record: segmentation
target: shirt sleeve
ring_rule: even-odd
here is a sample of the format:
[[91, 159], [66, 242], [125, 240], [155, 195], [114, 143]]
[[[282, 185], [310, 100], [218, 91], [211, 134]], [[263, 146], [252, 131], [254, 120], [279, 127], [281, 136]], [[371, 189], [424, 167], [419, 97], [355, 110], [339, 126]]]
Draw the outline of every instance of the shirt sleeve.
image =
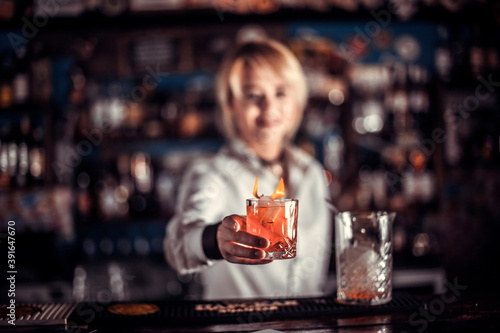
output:
[[174, 216], [167, 224], [164, 245], [165, 256], [170, 266], [180, 274], [194, 273], [212, 265], [216, 262], [205, 255], [202, 244], [203, 232], [207, 226], [220, 222], [222, 207], [224, 200], [224, 185], [223, 180], [208, 162], [198, 162], [188, 169], [180, 185], [176, 206], [176, 212]]

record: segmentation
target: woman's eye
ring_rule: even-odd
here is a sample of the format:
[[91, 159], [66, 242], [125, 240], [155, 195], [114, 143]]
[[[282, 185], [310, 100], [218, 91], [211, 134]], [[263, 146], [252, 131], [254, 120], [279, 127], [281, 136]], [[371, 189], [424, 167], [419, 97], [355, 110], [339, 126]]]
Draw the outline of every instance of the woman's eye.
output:
[[261, 99], [261, 95], [253, 93], [248, 93], [246, 96], [246, 97], [248, 100], [252, 100], [257, 101]]
[[286, 92], [284, 91], [278, 91], [276, 94], [277, 97], [284, 97], [286, 96]]

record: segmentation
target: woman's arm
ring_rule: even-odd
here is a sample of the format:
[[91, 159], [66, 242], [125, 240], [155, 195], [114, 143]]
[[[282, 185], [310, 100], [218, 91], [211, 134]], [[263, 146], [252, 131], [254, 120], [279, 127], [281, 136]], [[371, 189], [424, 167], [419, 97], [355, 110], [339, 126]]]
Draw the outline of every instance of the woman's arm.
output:
[[202, 163], [198, 163], [188, 170], [180, 186], [175, 216], [168, 223], [164, 243], [165, 255], [168, 262], [179, 274], [187, 274], [197, 272], [211, 265], [218, 259], [224, 259], [232, 263], [247, 264], [263, 264], [271, 262], [271, 260], [265, 260], [263, 250], [269, 246], [268, 240], [258, 236], [251, 235], [241, 230], [245, 217], [227, 214], [228, 200], [234, 200], [228, 193], [229, 185], [225, 179], [217, 174], [214, 167]]
[[222, 204], [225, 199], [224, 188], [225, 184], [213, 169], [209, 162], [199, 161], [187, 169], [180, 184], [176, 203], [175, 215], [167, 224], [164, 246], [165, 256], [170, 266], [180, 274], [194, 273], [212, 265], [214, 261], [207, 257], [203, 249], [202, 238], [206, 227], [220, 222], [222, 215]]

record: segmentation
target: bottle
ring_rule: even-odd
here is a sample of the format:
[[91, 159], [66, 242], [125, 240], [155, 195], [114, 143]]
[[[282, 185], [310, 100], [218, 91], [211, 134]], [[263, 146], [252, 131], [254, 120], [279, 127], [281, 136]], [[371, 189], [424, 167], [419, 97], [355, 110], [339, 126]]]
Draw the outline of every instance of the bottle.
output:
[[19, 129], [19, 123], [13, 122], [11, 128], [9, 138], [6, 142], [7, 148], [6, 146], [7, 154], [7, 173], [10, 179], [9, 183], [11, 188], [16, 188], [17, 186], [16, 178], [18, 170], [18, 140], [20, 136]]
[[30, 94], [30, 86], [29, 67], [29, 63], [26, 56], [23, 53], [22, 57], [18, 58], [18, 59], [12, 81], [13, 99], [13, 103], [17, 105], [21, 105], [26, 104], [29, 98]]
[[7, 122], [1, 129], [2, 131], [2, 135], [0, 139], [0, 189], [8, 189], [10, 186], [10, 178], [8, 172], [8, 144], [10, 140], [10, 130], [12, 125], [11, 122]]
[[28, 186], [29, 157], [29, 146], [31, 143], [30, 137], [31, 127], [31, 120], [29, 116], [25, 115], [21, 120], [19, 125], [20, 129], [20, 133], [18, 149], [18, 172], [16, 176], [16, 183], [18, 187], [23, 187]]
[[4, 71], [4, 75], [3, 73], [2, 78], [0, 81], [0, 109], [8, 109], [12, 107], [13, 103], [13, 97], [12, 78], [12, 74], [7, 71]]
[[42, 185], [45, 178], [45, 162], [44, 135], [44, 129], [43, 124], [39, 121], [34, 121], [31, 127], [30, 137], [29, 152], [29, 171], [32, 185]]

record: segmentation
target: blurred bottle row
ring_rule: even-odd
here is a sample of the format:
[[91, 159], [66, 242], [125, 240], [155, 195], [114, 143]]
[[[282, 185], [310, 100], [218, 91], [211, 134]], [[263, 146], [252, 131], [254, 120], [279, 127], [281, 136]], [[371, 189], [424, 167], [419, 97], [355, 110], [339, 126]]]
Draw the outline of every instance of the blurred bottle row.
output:
[[74, 0], [54, 3], [41, 0], [26, 0], [22, 1], [8, 0], [0, 0], [0, 7], [1, 11], [0, 20], [8, 21], [19, 16], [45, 16], [74, 17], [86, 14], [93, 14], [97, 13], [106, 17], [114, 17], [130, 12], [134, 13], [160, 11], [182, 11], [206, 9], [215, 9], [221, 17], [225, 12], [240, 14], [267, 14], [275, 12], [281, 9], [294, 9], [298, 10], [308, 9], [316, 11], [327, 12], [333, 9], [339, 9], [348, 12], [355, 12], [361, 9], [372, 10], [383, 8], [390, 8], [402, 19], [409, 19], [419, 12], [422, 8], [442, 8], [450, 12], [460, 11], [470, 4], [475, 4], [474, 0], [455, 1], [441, 0], [431, 0], [413, 1], [403, 5], [393, 1], [340, 0], [323, 0], [319, 1], [303, 0], [189, 0], [163, 1], [123, 0]]
[[45, 172], [45, 153], [43, 120], [38, 117], [34, 117], [29, 115], [2, 115], [0, 131], [0, 190], [12, 188], [20, 188], [43, 184]]
[[[70, 44], [65, 33], [46, 32], [21, 55], [10, 47], [0, 50], [0, 200], [11, 207], [0, 212], [0, 220], [14, 219], [37, 231], [37, 220], [49, 230], [61, 233], [76, 242], [81, 256], [87, 258], [131, 255], [156, 256], [162, 251], [159, 237], [152, 238], [141, 234], [150, 222], [162, 229], [174, 212], [176, 193], [184, 169], [194, 156], [214, 153], [223, 141], [216, 129], [213, 84], [214, 73], [225, 50], [235, 39], [266, 34], [284, 40], [296, 54], [303, 65], [308, 82], [310, 98], [296, 143], [319, 159], [327, 172], [332, 198], [340, 209], [388, 209], [398, 211], [395, 249], [422, 257], [437, 251], [435, 233], [439, 220], [428, 217], [439, 208], [447, 170], [465, 163], [491, 163], [499, 159], [499, 134], [489, 117], [496, 114], [496, 89], [490, 93], [491, 98], [480, 99], [477, 106], [463, 126], [450, 126], [443, 117], [449, 108], [454, 117], [461, 117], [453, 108], [474, 94], [482, 79], [499, 82], [498, 41], [470, 39], [474, 34], [454, 34], [452, 29], [432, 24], [408, 26], [395, 23], [368, 40], [357, 34], [358, 22], [349, 25], [292, 23], [269, 27], [237, 25], [230, 33], [207, 29], [200, 33], [194, 26], [174, 35], [169, 27], [160, 32], [138, 29], [121, 33], [96, 32], [94, 36], [70, 36]], [[343, 48], [349, 51], [353, 59], [346, 59]], [[111, 226], [106, 232], [98, 228], [102, 225]], [[131, 234], [120, 234], [119, 230], [129, 230]]]

